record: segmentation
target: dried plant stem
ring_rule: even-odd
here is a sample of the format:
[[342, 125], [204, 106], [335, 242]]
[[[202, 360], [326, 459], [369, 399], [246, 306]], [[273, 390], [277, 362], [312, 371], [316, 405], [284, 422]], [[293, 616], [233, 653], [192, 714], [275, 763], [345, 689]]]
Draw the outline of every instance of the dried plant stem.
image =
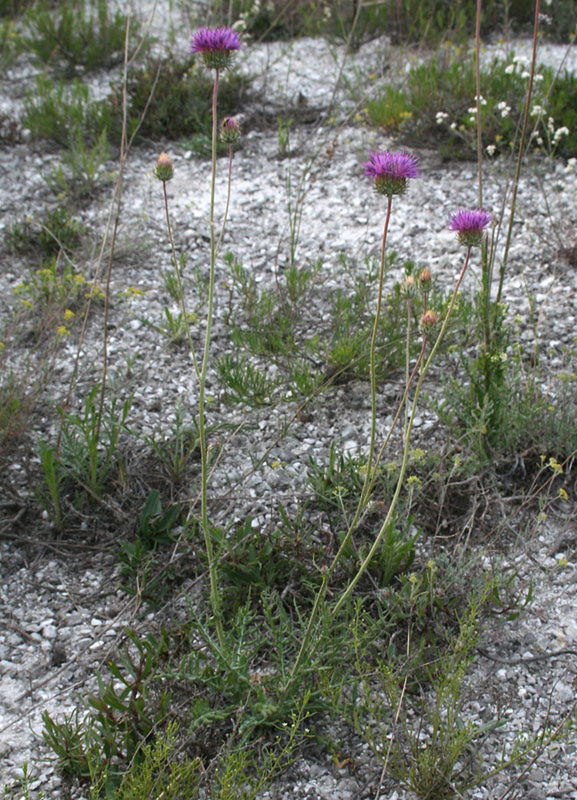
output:
[[513, 182], [509, 219], [504, 252], [499, 271], [499, 278], [492, 323], [495, 323], [499, 303], [501, 298], [511, 242], [516, 208], [517, 195], [521, 169], [524, 153], [528, 127], [532, 94], [536, 63], [539, 25], [540, 0], [536, 0], [533, 32], [532, 55], [524, 112], [522, 128], [516, 167]]
[[[107, 275], [110, 275], [119, 221], [123, 186], [124, 170], [129, 151], [145, 117], [154, 94], [160, 73], [159, 65], [151, 90], [137, 124], [127, 142], [127, 89], [128, 71], [144, 42], [144, 34], [130, 59], [128, 57], [129, 17], [127, 17], [125, 37], [122, 89], [122, 123], [118, 175], [114, 188], [114, 193], [111, 201], [104, 234], [97, 258], [96, 276], [92, 283], [84, 315], [72, 371], [68, 386], [66, 397], [62, 405], [63, 412], [69, 407], [73, 389], [75, 385], [79, 367], [81, 350], [85, 337], [90, 309], [96, 289], [96, 281], [100, 271], [106, 249], [108, 247]], [[55, 452], [57, 457], [60, 449], [65, 414], [62, 414], [58, 431]], [[104, 384], [106, 379], [107, 359], [106, 351], [103, 356], [103, 366]], [[147, 30], [152, 20], [157, 4], [155, 0], [147, 25]], [[106, 347], [106, 324], [104, 324], [103, 339]], [[101, 396], [100, 417], [102, 411], [104, 394], [102, 390]]]

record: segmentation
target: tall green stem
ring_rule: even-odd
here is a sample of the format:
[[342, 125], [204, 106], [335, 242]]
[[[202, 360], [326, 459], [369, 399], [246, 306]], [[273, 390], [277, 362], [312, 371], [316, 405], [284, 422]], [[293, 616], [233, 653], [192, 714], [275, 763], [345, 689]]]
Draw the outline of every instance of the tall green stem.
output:
[[168, 198], [166, 181], [162, 181], [163, 189], [165, 213], [173, 263], [177, 280], [182, 317], [186, 332], [190, 351], [192, 356], [194, 368], [197, 378], [200, 376], [199, 370], [188, 318], [185, 299], [180, 265], [177, 257], [170, 220]]
[[477, 146], [478, 186], [478, 196], [479, 208], [483, 207], [482, 172], [483, 153], [482, 146], [481, 98], [480, 69], [480, 28], [482, 4], [482, 0], [477, 0], [476, 13], [475, 44], [475, 67], [476, 89], [476, 124]]
[[[371, 430], [368, 457], [364, 482], [355, 513], [337, 553], [330, 568], [328, 578], [345, 550], [349, 545], [352, 535], [368, 499], [373, 483], [373, 467], [376, 433], [376, 418], [377, 414], [376, 401], [376, 347], [381, 310], [386, 258], [385, 259], [387, 237], [392, 205], [392, 195], [388, 195], [388, 199], [381, 246], [377, 303], [370, 345], [371, 422]], [[393, 428], [398, 418], [398, 413], [393, 423]], [[398, 412], [399, 414], [402, 407], [402, 402]]]
[[370, 346], [371, 422], [371, 428], [369, 450], [365, 480], [359, 505], [362, 506], [366, 500], [366, 490], [370, 480], [374, 451], [376, 431], [376, 418], [377, 414], [376, 403], [376, 345], [381, 311], [385, 264], [386, 243], [392, 205], [392, 195], [388, 195], [387, 200], [387, 207], [382, 239], [381, 250], [377, 304]]
[[208, 472], [209, 468], [206, 438], [205, 409], [205, 399], [206, 379], [209, 357], [214, 298], [215, 270], [216, 254], [217, 250], [216, 243], [214, 218], [216, 175], [217, 115], [217, 102], [219, 71], [215, 70], [212, 100], [212, 164], [209, 225], [210, 229], [210, 267], [205, 340], [199, 380], [199, 435], [201, 455], [201, 525], [204, 537], [209, 570], [211, 607], [214, 615], [219, 645], [224, 648], [225, 641], [218, 590], [217, 572], [212, 539], [211, 527], [208, 516], [207, 495]]
[[468, 247], [465, 262], [455, 287], [442, 327], [418, 379], [413, 399], [412, 408], [406, 432], [402, 462], [396, 488], [383, 524], [369, 552], [363, 561], [356, 574], [331, 611], [331, 615], [335, 615], [346, 601], [371, 562], [380, 543], [394, 517], [394, 512], [403, 486], [408, 460], [410, 437], [419, 396], [422, 385], [431, 363], [445, 334], [454, 305], [458, 290], [467, 268], [470, 256], [470, 247]]
[[[407, 327], [405, 347], [405, 386], [409, 386], [410, 346], [411, 324], [411, 301], [409, 297], [407, 300]], [[404, 437], [406, 434], [406, 429], [408, 421], [409, 409], [408, 403], [405, 406], [405, 423], [403, 435]]]

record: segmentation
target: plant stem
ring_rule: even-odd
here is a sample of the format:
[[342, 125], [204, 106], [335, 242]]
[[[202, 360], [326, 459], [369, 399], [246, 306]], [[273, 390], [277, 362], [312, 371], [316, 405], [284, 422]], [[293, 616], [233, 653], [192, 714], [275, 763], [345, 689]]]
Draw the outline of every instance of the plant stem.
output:
[[480, 26], [481, 18], [482, 0], [477, 0], [476, 13], [475, 44], [475, 66], [476, 88], [476, 107], [477, 111], [476, 116], [477, 152], [478, 176], [478, 196], [479, 208], [483, 208], [482, 173], [482, 163], [483, 159], [482, 142], [481, 107], [480, 61]]
[[[407, 298], [407, 327], [405, 349], [405, 386], [409, 386], [409, 374], [410, 352], [411, 317], [411, 302], [410, 298]], [[403, 436], [406, 436], [406, 429], [408, 421], [409, 409], [408, 402], [405, 406], [405, 422]]]
[[230, 205], [232, 169], [233, 151], [233, 145], [229, 143], [228, 173], [226, 205], [222, 224], [218, 239], [215, 247], [216, 255], [218, 255], [225, 229]]
[[[329, 567], [324, 571], [321, 584], [314, 603], [294, 666], [291, 672], [291, 676], [285, 688], [286, 693], [294, 680], [305, 654], [312, 635], [318, 612], [325, 598], [329, 581], [336, 567], [349, 543], [361, 513], [362, 506], [359, 502], [355, 515], [339, 548]], [[424, 338], [421, 352], [410, 377], [400, 404], [388, 435], [387, 441], [399, 417], [408, 393], [409, 386], [420, 364], [425, 351], [426, 338]], [[369, 483], [369, 492], [370, 494], [374, 480]]]
[[224, 649], [225, 641], [218, 590], [217, 572], [207, 505], [208, 457], [206, 437], [205, 403], [206, 378], [208, 366], [214, 298], [216, 247], [214, 216], [216, 177], [217, 110], [217, 102], [219, 71], [215, 70], [212, 100], [212, 142], [210, 212], [209, 222], [210, 232], [210, 264], [207, 315], [205, 339], [199, 382], [199, 435], [201, 455], [201, 525], [203, 532], [208, 563], [210, 586], [210, 600], [220, 646]]
[[192, 339], [185, 301], [180, 265], [176, 253], [170, 220], [169, 212], [168, 197], [166, 185], [166, 181], [162, 181], [163, 189], [165, 213], [172, 258], [178, 285], [179, 296], [183, 321], [185, 328], [196, 375], [199, 379], [200, 374]]
[[[368, 457], [364, 482], [358, 504], [352, 520], [348, 526], [346, 534], [331, 565], [327, 578], [331, 575], [342, 554], [349, 544], [354, 530], [369, 497], [374, 481], [374, 471], [373, 466], [376, 432], [376, 345], [382, 302], [382, 296], [384, 277], [386, 243], [392, 205], [392, 196], [388, 196], [387, 208], [382, 238], [377, 305], [370, 346], [371, 415], [371, 432]], [[386, 440], [388, 441], [400, 414], [407, 396], [409, 383], [407, 383], [403, 397]], [[376, 464], [379, 460], [383, 449], [382, 447]]]
[[504, 253], [499, 272], [499, 282], [496, 297], [492, 323], [495, 323], [499, 303], [501, 298], [508, 257], [512, 236], [516, 205], [517, 194], [521, 168], [523, 157], [528, 125], [536, 62], [539, 22], [540, 0], [536, 0], [533, 34], [532, 55], [524, 112], [523, 123], [516, 167], [513, 183], [512, 198]]
[[359, 503], [359, 509], [363, 506], [367, 498], [367, 488], [370, 482], [375, 443], [376, 429], [376, 343], [380, 318], [384, 277], [386, 243], [392, 205], [392, 194], [387, 197], [387, 207], [382, 239], [377, 304], [370, 346], [371, 422], [371, 431], [366, 476]]
[[[464, 265], [458, 279], [441, 329], [419, 377], [415, 390], [411, 412], [406, 432], [403, 456], [397, 485], [386, 516], [379, 532], [369, 552], [363, 561], [356, 574], [331, 611], [331, 616], [335, 615], [351, 594], [353, 589], [368, 567], [379, 545], [389, 526], [393, 522], [395, 509], [402, 489], [408, 461], [410, 438], [420, 390], [433, 358], [444, 336], [454, 305], [458, 290], [467, 268], [470, 256], [470, 247], [468, 247]], [[426, 342], [426, 336], [423, 343], [423, 349]]]

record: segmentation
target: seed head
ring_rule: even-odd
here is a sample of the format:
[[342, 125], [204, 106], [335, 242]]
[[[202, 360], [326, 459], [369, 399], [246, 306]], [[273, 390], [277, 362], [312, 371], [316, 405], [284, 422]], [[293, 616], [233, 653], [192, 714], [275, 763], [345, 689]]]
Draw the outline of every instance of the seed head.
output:
[[430, 336], [435, 332], [439, 325], [439, 315], [434, 310], [430, 309], [422, 314], [419, 325], [419, 332], [424, 336]]
[[164, 182], [171, 180], [174, 174], [174, 166], [172, 160], [167, 153], [163, 152], [158, 157], [154, 173], [155, 177]]
[[459, 243], [467, 247], [480, 246], [483, 240], [485, 230], [491, 221], [492, 216], [480, 208], [472, 210], [461, 209], [449, 219], [449, 228], [457, 233]]
[[228, 144], [234, 144], [239, 141], [241, 133], [240, 126], [237, 120], [233, 117], [226, 117], [221, 122], [219, 134], [222, 142]]
[[372, 152], [369, 157], [369, 161], [364, 164], [366, 176], [374, 178], [376, 191], [389, 197], [402, 194], [406, 191], [408, 178], [417, 178], [419, 174], [418, 166], [419, 158], [405, 152]]
[[214, 29], [203, 27], [197, 30], [193, 35], [190, 49], [190, 53], [201, 53], [205, 67], [210, 69], [223, 70], [230, 66], [234, 51], [242, 49], [242, 44], [237, 33], [227, 26]]

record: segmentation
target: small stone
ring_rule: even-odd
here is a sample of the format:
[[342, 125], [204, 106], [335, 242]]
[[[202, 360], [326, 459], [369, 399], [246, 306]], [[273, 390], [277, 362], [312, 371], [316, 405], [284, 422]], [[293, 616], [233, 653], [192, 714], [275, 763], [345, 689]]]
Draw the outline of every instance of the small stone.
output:
[[50, 624], [42, 627], [42, 636], [46, 639], [55, 639], [58, 633], [57, 629], [54, 625]]

